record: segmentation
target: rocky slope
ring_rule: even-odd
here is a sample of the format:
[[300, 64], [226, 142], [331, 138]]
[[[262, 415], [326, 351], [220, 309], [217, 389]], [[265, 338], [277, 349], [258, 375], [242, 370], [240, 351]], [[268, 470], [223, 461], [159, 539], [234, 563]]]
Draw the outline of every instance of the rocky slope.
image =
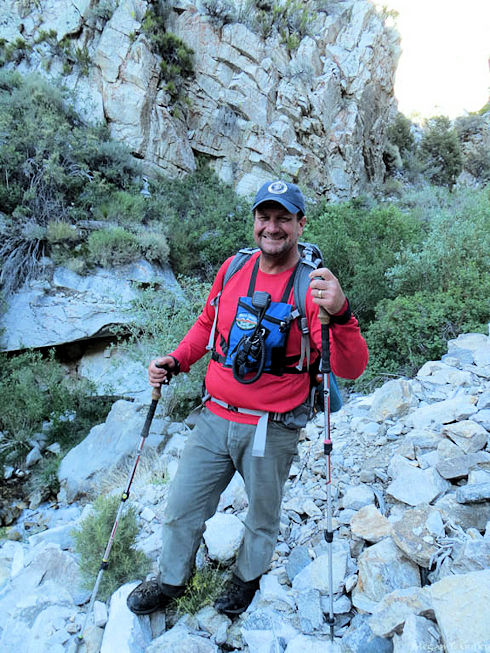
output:
[[[270, 572], [262, 578], [260, 588], [248, 610], [233, 623], [208, 605], [194, 616], [157, 615], [137, 618], [125, 608], [125, 598], [135, 583], [118, 588], [107, 604], [97, 601], [81, 650], [110, 652], [247, 651], [251, 653], [339, 651], [345, 653], [435, 651], [453, 653], [490, 651], [490, 628], [487, 611], [490, 598], [490, 458], [488, 434], [490, 426], [490, 340], [482, 334], [467, 334], [449, 342], [448, 354], [423, 366], [413, 380], [392, 380], [369, 396], [352, 397], [332, 419], [334, 516], [333, 575], [335, 638], [331, 644], [325, 619], [328, 609], [325, 462], [322, 443], [322, 414], [306, 426], [286, 488], [279, 537]], [[117, 401], [104, 425], [96, 426], [86, 439], [66, 456], [60, 468], [61, 489], [57, 506], [30, 504], [0, 547], [0, 650], [72, 652], [90, 593], [82, 589], [71, 533], [90, 508], [86, 497], [124, 485], [124, 462], [135, 449], [146, 407], [126, 401]], [[161, 471], [171, 480], [191, 425], [171, 422], [161, 405], [130, 497], [139, 512], [140, 533], [138, 545], [156, 564], [160, 534], [160, 522], [169, 486], [158, 481]], [[230, 565], [239, 544], [248, 500], [238, 476], [234, 478], [222, 496], [218, 513], [208, 522], [197, 564], [209, 559]], [[94, 455], [93, 441], [100, 445]]]
[[387, 28], [369, 0], [348, 0], [309, 4], [308, 27], [297, 48], [289, 48], [276, 30], [265, 39], [245, 25], [246, 15], [240, 23], [220, 24], [203, 8], [203, 3], [177, 0], [167, 3], [166, 29], [179, 37], [194, 50], [194, 78], [185, 83], [185, 103], [176, 111], [160, 72], [161, 55], [155, 54], [142, 24], [146, 12], [153, 4], [145, 0], [127, 0], [101, 4], [88, 0], [43, 0], [36, 2], [5, 0], [0, 7], [0, 38], [15, 49], [14, 63], [21, 72], [36, 70], [75, 89], [78, 109], [90, 121], [106, 122], [115, 138], [126, 143], [137, 158], [143, 159], [149, 170], [156, 169], [174, 177], [196, 169], [196, 156], [204, 154], [222, 179], [234, 185], [241, 194], [254, 193], [261, 183], [272, 176], [286, 175], [331, 198], [348, 198], [362, 190], [369, 181], [379, 181], [384, 174], [383, 154], [386, 124], [393, 109], [393, 81], [398, 55], [398, 35]]

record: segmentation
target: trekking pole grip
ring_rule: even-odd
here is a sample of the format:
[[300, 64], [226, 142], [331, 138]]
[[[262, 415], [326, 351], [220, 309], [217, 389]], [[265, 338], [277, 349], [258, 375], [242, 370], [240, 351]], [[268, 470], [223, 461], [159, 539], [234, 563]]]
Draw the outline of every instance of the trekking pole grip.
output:
[[321, 338], [322, 342], [321, 359], [321, 364], [320, 371], [326, 374], [331, 372], [330, 361], [330, 342], [329, 335], [330, 315], [321, 305], [319, 308], [319, 320], [321, 324]]
[[[162, 365], [155, 363], [155, 366], [160, 369], [165, 369], [167, 372], [167, 376], [164, 382], [165, 386], [169, 384], [173, 374], [170, 368], [166, 363]], [[158, 401], [161, 396], [161, 385], [158, 387], [154, 387], [152, 391], [152, 400]]]

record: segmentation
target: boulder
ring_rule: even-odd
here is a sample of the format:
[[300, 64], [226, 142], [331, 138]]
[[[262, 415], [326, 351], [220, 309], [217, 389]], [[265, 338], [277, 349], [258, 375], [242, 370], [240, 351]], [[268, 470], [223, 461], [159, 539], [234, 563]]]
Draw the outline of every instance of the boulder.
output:
[[233, 514], [221, 513], [218, 512], [206, 522], [206, 529], [203, 536], [208, 550], [208, 554], [211, 559], [223, 563], [231, 561], [235, 556], [241, 544], [245, 531], [245, 527], [241, 520]]
[[375, 543], [390, 535], [392, 529], [392, 525], [385, 516], [381, 514], [375, 505], [371, 504], [362, 508], [351, 518], [350, 523], [351, 531], [355, 536], [360, 537], [369, 542]]
[[441, 477], [439, 473], [432, 467], [423, 470], [419, 468], [406, 465], [401, 468], [395, 479], [390, 484], [387, 489], [387, 493], [394, 498], [409, 505], [414, 506], [424, 503], [430, 503], [446, 492], [450, 488], [450, 483]]
[[[92, 428], [88, 436], [79, 444], [68, 452], [61, 462], [58, 473], [61, 488], [68, 502], [94, 491], [100, 492], [100, 482], [107, 478], [108, 473], [125, 463], [128, 456], [132, 454], [136, 455], [140, 434], [147, 415], [147, 407], [142, 405], [119, 399], [113, 406], [105, 422]], [[147, 448], [157, 446], [163, 437], [153, 432], [148, 438]], [[152, 427], [157, 427], [155, 422]]]
[[426, 618], [414, 615], [407, 616], [402, 635], [395, 634], [393, 638], [393, 653], [419, 653], [422, 651], [429, 651], [432, 653], [445, 653], [441, 642], [440, 635], [434, 623]]
[[373, 401], [370, 410], [370, 415], [377, 421], [383, 421], [387, 419], [396, 419], [406, 414], [419, 404], [411, 383], [403, 379], [389, 381], [379, 388], [374, 392]]
[[410, 617], [422, 615], [433, 618], [434, 615], [430, 595], [427, 588], [413, 587], [396, 590], [383, 597], [376, 607], [369, 621], [370, 628], [375, 635], [382, 637], [389, 637], [396, 633], [400, 634], [404, 629], [404, 624]]
[[110, 598], [110, 607], [108, 620], [104, 632], [100, 653], [114, 653], [114, 651], [128, 651], [128, 653], [135, 653], [146, 650], [152, 639], [149, 616], [137, 616], [130, 611], [126, 604], [126, 600], [129, 593], [140, 583], [135, 582], [122, 585]]
[[445, 534], [443, 522], [439, 511], [435, 508], [426, 505], [405, 511], [403, 518], [392, 525], [392, 536], [395, 543], [409, 559], [424, 568], [429, 568], [431, 558], [438, 551], [437, 538], [442, 538]]
[[450, 575], [430, 586], [429, 591], [437, 622], [441, 632], [446, 653], [465, 653], [469, 650], [482, 652], [490, 649], [490, 621], [488, 617], [488, 606], [490, 602], [490, 569], [463, 574]]
[[131, 319], [130, 302], [139, 295], [135, 283], [157, 283], [170, 292], [178, 293], [177, 282], [169, 267], [164, 268], [141, 261], [111, 270], [99, 268], [89, 275], [83, 276], [62, 267], [55, 268], [50, 278], [41, 289], [37, 281], [30, 282], [8, 299], [6, 312], [0, 318], [0, 334], [3, 330], [0, 351], [12, 351], [35, 347], [44, 347], [114, 334], [116, 326], [127, 324]]
[[373, 612], [381, 599], [387, 594], [396, 589], [401, 589], [415, 586], [420, 587], [420, 576], [418, 566], [414, 563], [406, 559], [391, 537], [388, 537], [369, 547], [362, 552], [358, 560], [359, 571], [357, 584], [352, 593], [352, 603], [358, 608], [367, 612]]

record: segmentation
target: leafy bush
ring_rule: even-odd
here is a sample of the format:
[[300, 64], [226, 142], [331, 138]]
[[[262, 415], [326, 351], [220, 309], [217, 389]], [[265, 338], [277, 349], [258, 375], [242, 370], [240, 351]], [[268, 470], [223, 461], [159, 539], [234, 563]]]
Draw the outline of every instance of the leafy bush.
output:
[[166, 8], [163, 12], [160, 7], [150, 6], [145, 15], [142, 22], [142, 30], [148, 39], [151, 49], [162, 57], [160, 68], [162, 77], [167, 83], [167, 90], [171, 97], [172, 102], [183, 102], [185, 97], [184, 90], [184, 81], [194, 75], [193, 55], [194, 51], [174, 34], [166, 31]]
[[[132, 337], [129, 346], [138, 343], [139, 356], [146, 364], [154, 357], [166, 354], [175, 349], [201, 312], [210, 289], [210, 285], [199, 282], [193, 278], [180, 276], [178, 281], [183, 289], [183, 295], [176, 295], [168, 291], [152, 288], [144, 289], [132, 304], [131, 315], [134, 319], [130, 327]], [[171, 403], [166, 409], [177, 418], [184, 418], [200, 399], [204, 375], [208, 360], [207, 356], [193, 365], [190, 372], [176, 377], [171, 383]]]
[[169, 253], [169, 246], [165, 234], [152, 231], [144, 231], [137, 234], [138, 243], [142, 256], [149, 261], [154, 261], [160, 264], [164, 264], [168, 261]]
[[[132, 580], [145, 577], [150, 567], [150, 562], [145, 554], [134, 547], [138, 530], [136, 515], [136, 510], [131, 506], [127, 506], [120, 519], [109, 559], [109, 565], [103, 574], [99, 589], [99, 597], [104, 601], [121, 585]], [[89, 589], [93, 588], [112, 529], [120, 501], [118, 497], [112, 496], [100, 496], [95, 503], [93, 513], [86, 517], [78, 530], [74, 531], [75, 550], [80, 556], [80, 568], [85, 586]]]
[[481, 191], [459, 190], [451, 194], [447, 190], [437, 189], [431, 193], [429, 188], [411, 204], [413, 214], [425, 205], [426, 235], [423, 241], [416, 246], [408, 246], [397, 255], [397, 262], [385, 274], [392, 293], [377, 304], [375, 318], [365, 331], [370, 351], [370, 365], [362, 383], [379, 375], [394, 374], [413, 374], [427, 359], [438, 359], [445, 352], [447, 340], [467, 331], [487, 332], [489, 315], [488, 298], [490, 294], [490, 265], [488, 255], [490, 248], [490, 213], [489, 188]]
[[386, 273], [394, 292], [398, 294], [410, 295], [418, 291], [437, 292], [447, 292], [450, 287], [458, 287], [465, 290], [465, 295], [469, 297], [487, 296], [490, 288], [490, 264], [488, 254], [490, 250], [490, 187], [480, 192], [464, 190], [452, 194], [454, 200], [450, 205], [444, 200], [434, 207], [426, 206], [425, 215], [428, 220], [426, 237], [422, 247], [408, 247], [399, 253], [396, 264]]
[[97, 231], [90, 234], [88, 241], [88, 246], [89, 258], [94, 264], [109, 267], [128, 263], [137, 258], [140, 250], [137, 237], [135, 235], [121, 227], [117, 227], [110, 229]]
[[174, 269], [178, 273], [187, 275], [194, 274], [202, 278], [211, 280], [221, 263], [240, 248], [253, 243], [252, 232], [252, 216], [250, 204], [236, 195], [233, 189], [222, 182], [207, 168], [201, 164], [195, 173], [165, 186], [159, 186], [157, 191], [160, 204], [166, 207], [167, 230], [170, 247], [170, 260]]
[[382, 205], [370, 207], [358, 200], [336, 205], [322, 204], [309, 214], [303, 239], [314, 242], [320, 246], [326, 264], [339, 279], [350, 300], [354, 311], [364, 324], [373, 318], [376, 305], [380, 300], [393, 295], [391, 288], [385, 275], [386, 271], [394, 265], [398, 252], [405, 246], [419, 243], [423, 234], [420, 221], [409, 214], [405, 215], [393, 205]]
[[462, 155], [456, 130], [452, 128], [450, 120], [444, 115], [428, 119], [420, 146], [420, 157], [424, 164], [424, 171], [427, 177], [435, 184], [446, 186], [451, 190], [462, 170]]
[[375, 319], [368, 327], [365, 334], [370, 352], [370, 362], [361, 384], [365, 386], [367, 382], [373, 379], [379, 380], [391, 375], [406, 375], [411, 376], [428, 360], [438, 360], [447, 350], [447, 340], [465, 332], [487, 332], [488, 309], [486, 296], [468, 297], [462, 288], [450, 287], [445, 291], [418, 291], [413, 294], [380, 301], [377, 306]]
[[196, 614], [200, 610], [207, 605], [212, 605], [222, 592], [225, 586], [228, 576], [219, 568], [207, 566], [196, 571], [189, 582], [185, 592], [182, 596], [175, 600], [175, 607], [178, 614]]
[[[31, 442], [35, 433], [44, 432], [47, 438], [47, 443], [58, 441], [63, 447], [75, 444], [87, 433], [89, 428], [107, 412], [98, 400], [88, 398], [93, 388], [88, 382], [71, 380], [62, 366], [54, 360], [53, 352], [48, 358], [43, 358], [39, 352], [27, 352], [13, 357], [2, 355], [0, 370], [0, 429], [2, 436], [0, 443], [0, 462], [8, 462], [19, 463], [32, 446]], [[47, 422], [48, 428], [43, 431], [43, 425]], [[75, 419], [67, 419], [67, 415], [71, 415]]]
[[138, 171], [126, 149], [110, 140], [107, 128], [85, 126], [69, 104], [67, 92], [52, 87], [44, 80], [35, 76], [23, 78], [16, 73], [0, 70], [0, 132], [4, 141], [0, 153], [0, 205], [6, 216], [7, 235], [0, 245], [1, 283], [7, 296], [35, 271], [38, 257], [50, 253], [49, 234], [46, 230], [49, 223], [75, 224], [79, 219], [89, 216], [101, 199], [122, 190], [139, 197], [139, 189], [135, 188], [133, 180]]

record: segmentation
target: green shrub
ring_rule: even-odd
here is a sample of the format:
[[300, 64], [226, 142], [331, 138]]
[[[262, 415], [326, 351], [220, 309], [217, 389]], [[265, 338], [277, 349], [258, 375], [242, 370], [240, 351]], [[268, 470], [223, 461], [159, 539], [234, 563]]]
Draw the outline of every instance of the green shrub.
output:
[[490, 187], [479, 192], [474, 190], [460, 190], [451, 195], [451, 203], [446, 202], [449, 195], [447, 191], [431, 198], [425, 192], [425, 217], [427, 221], [427, 234], [422, 245], [409, 246], [398, 254], [396, 264], [388, 270], [386, 275], [394, 292], [398, 294], [410, 295], [418, 291], [436, 292], [445, 291], [454, 286], [464, 289], [467, 297], [485, 295], [489, 289], [490, 265], [488, 254], [490, 250]]
[[[71, 380], [62, 366], [55, 361], [53, 352], [48, 358], [43, 358], [39, 352], [27, 352], [13, 357], [1, 355], [0, 376], [0, 430], [3, 434], [0, 444], [0, 462], [8, 462], [19, 463], [31, 447], [30, 441], [35, 433], [41, 432], [45, 422], [49, 422], [50, 427], [46, 432], [48, 443], [58, 441], [63, 446], [77, 443], [85, 435], [94, 422], [108, 412], [100, 409], [100, 401], [88, 398], [92, 391], [92, 386], [89, 382]], [[76, 419], [67, 419], [66, 415], [72, 415]]]
[[[138, 530], [135, 508], [131, 506], [126, 506], [118, 525], [110, 555], [108, 568], [103, 573], [98, 595], [100, 599], [105, 600], [121, 585], [132, 580], [145, 577], [150, 567], [150, 562], [145, 554], [134, 547]], [[98, 498], [94, 505], [94, 512], [84, 519], [79, 529], [73, 533], [75, 541], [75, 550], [80, 556], [80, 568], [85, 586], [89, 589], [93, 588], [112, 529], [120, 501], [119, 497], [103, 496]]]
[[115, 227], [106, 230], [102, 230], [91, 233], [88, 239], [88, 253], [89, 259], [92, 263], [106, 267], [110, 267], [128, 263], [136, 259], [140, 252], [139, 244], [137, 236], [121, 227]]
[[47, 226], [46, 237], [49, 243], [54, 243], [75, 240], [77, 239], [77, 232], [73, 225], [63, 221], [49, 221]]
[[212, 605], [222, 592], [227, 581], [228, 576], [219, 568], [208, 566], [196, 571], [189, 582], [184, 595], [175, 600], [175, 607], [178, 614], [195, 614], [204, 607], [208, 605]]
[[108, 128], [85, 126], [69, 104], [69, 93], [53, 87], [38, 76], [22, 77], [18, 74], [0, 69], [0, 132], [3, 137], [3, 145], [0, 149], [0, 205], [6, 214], [7, 234], [0, 244], [1, 283], [6, 296], [13, 291], [36, 270], [36, 263], [40, 256], [52, 253], [47, 230], [48, 223], [73, 224], [90, 216], [104, 200], [119, 191], [125, 191], [140, 198], [139, 188], [135, 188], [133, 180], [138, 171], [126, 148], [109, 140]]
[[396, 146], [403, 159], [406, 155], [414, 150], [415, 146], [415, 140], [412, 131], [412, 122], [405, 116], [402, 113], [398, 112], [394, 120], [388, 127], [387, 134], [389, 142]]
[[215, 174], [201, 164], [197, 171], [182, 180], [176, 180], [170, 184], [156, 186], [155, 192], [158, 196], [158, 201], [165, 209], [167, 236], [170, 246], [170, 261], [175, 271], [180, 274], [195, 275], [211, 281], [218, 268], [228, 256], [233, 255], [241, 247], [253, 244], [251, 205], [245, 200], [237, 196], [232, 188], [220, 181]]
[[394, 264], [398, 253], [405, 246], [419, 243], [423, 234], [420, 221], [409, 214], [404, 214], [393, 205], [380, 205], [372, 207], [365, 205], [359, 200], [336, 205], [323, 203], [309, 214], [303, 239], [319, 244], [326, 264], [338, 278], [350, 301], [354, 311], [364, 324], [373, 319], [376, 305], [381, 299], [394, 296], [385, 274]]
[[147, 261], [154, 261], [162, 265], [168, 262], [169, 254], [169, 247], [167, 239], [164, 234], [153, 231], [144, 231], [137, 234], [138, 245], [142, 255]]
[[143, 19], [141, 27], [149, 42], [150, 48], [162, 58], [160, 66], [161, 76], [167, 83], [167, 89], [173, 103], [182, 102], [184, 98], [184, 83], [186, 79], [190, 78], [194, 75], [193, 50], [174, 34], [166, 31], [166, 10], [162, 12], [160, 8], [150, 6]]
[[451, 190], [462, 170], [462, 155], [457, 133], [451, 126], [450, 120], [444, 116], [438, 116], [428, 120], [424, 130], [424, 134], [419, 149], [419, 155], [424, 164], [424, 173], [435, 184], [446, 186]]
[[[149, 288], [142, 291], [137, 299], [132, 302], [130, 313], [133, 319], [130, 328], [132, 336], [129, 344], [130, 352], [134, 344], [138, 345], [138, 356], [146, 365], [153, 358], [166, 354], [175, 349], [200, 314], [210, 289], [210, 285], [199, 282], [194, 278], [181, 276], [177, 279], [183, 290], [183, 294], [174, 294], [168, 290]], [[183, 418], [199, 403], [208, 356], [205, 357], [193, 365], [189, 373], [178, 376], [171, 382], [171, 399], [166, 409], [177, 419]]]
[[368, 326], [365, 334], [370, 352], [370, 362], [368, 368], [361, 381], [361, 386], [373, 379], [379, 380], [392, 375], [403, 375], [412, 376], [427, 360], [438, 360], [447, 351], [447, 340], [466, 332], [487, 332], [488, 308], [486, 297], [468, 297], [461, 288], [451, 287], [444, 291], [433, 292], [427, 291], [420, 291], [411, 295], [382, 300], [377, 304], [375, 320]]

